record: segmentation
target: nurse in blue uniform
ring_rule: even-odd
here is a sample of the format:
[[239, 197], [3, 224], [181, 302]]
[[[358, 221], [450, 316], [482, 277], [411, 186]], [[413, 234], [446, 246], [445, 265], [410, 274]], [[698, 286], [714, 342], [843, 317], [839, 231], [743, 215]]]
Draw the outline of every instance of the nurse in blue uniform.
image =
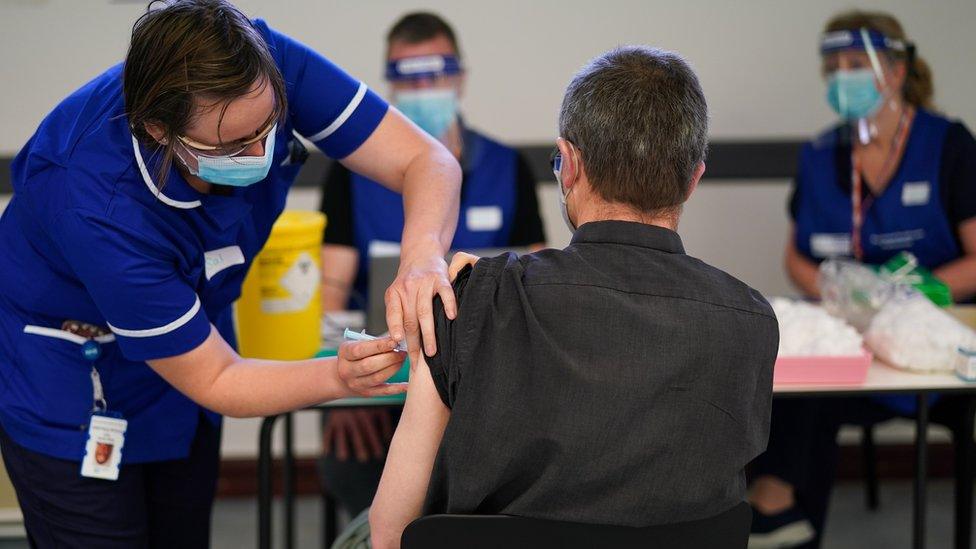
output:
[[[949, 286], [956, 301], [970, 300], [976, 293], [976, 142], [963, 124], [933, 112], [931, 102], [933, 91], [931, 73], [895, 18], [885, 13], [855, 11], [836, 16], [827, 26], [820, 45], [829, 103], [842, 121], [802, 147], [790, 209], [794, 226], [786, 251], [786, 268], [794, 284], [808, 297], [818, 298], [818, 264], [828, 258], [843, 257], [878, 265], [907, 250]], [[750, 499], [756, 511], [750, 547], [789, 547], [819, 543], [836, 462], [836, 434], [840, 425], [870, 423], [915, 412], [914, 397], [887, 397], [875, 399], [799, 399], [774, 402], [768, 451], [757, 460]]]
[[[384, 383], [404, 361], [393, 340], [407, 339], [411, 352], [419, 352], [419, 330], [432, 331], [431, 302], [437, 292], [455, 310], [443, 256], [453, 238], [461, 171], [451, 154], [359, 82], [320, 55], [221, 0], [178, 0], [149, 11], [134, 24], [127, 60], [94, 78], [54, 108], [17, 156], [12, 166], [14, 194], [0, 221], [0, 449], [20, 502], [31, 544], [36, 547], [207, 547], [218, 460], [220, 415], [263, 416], [349, 395], [393, 394], [404, 388]], [[401, 274], [388, 293], [393, 338], [345, 346], [338, 358], [285, 363], [244, 359], [236, 354], [231, 310], [251, 261], [266, 241], [305, 155], [299, 134], [342, 163], [405, 195], [406, 220]]]

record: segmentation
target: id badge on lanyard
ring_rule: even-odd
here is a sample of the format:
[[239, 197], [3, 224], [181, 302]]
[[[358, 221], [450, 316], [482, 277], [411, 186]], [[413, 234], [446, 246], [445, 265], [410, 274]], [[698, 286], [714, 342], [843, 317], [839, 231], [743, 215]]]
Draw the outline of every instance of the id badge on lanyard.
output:
[[89, 339], [82, 347], [83, 356], [92, 363], [91, 376], [93, 391], [93, 406], [88, 427], [88, 436], [85, 447], [85, 454], [81, 466], [81, 476], [114, 481], [118, 479], [127, 423], [121, 414], [109, 411], [100, 377], [95, 364], [101, 353], [101, 348], [98, 342]]

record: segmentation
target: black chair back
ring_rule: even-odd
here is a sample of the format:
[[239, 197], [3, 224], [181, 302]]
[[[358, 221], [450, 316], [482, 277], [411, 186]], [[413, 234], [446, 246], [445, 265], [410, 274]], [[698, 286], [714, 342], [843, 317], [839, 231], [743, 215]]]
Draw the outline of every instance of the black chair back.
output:
[[686, 522], [638, 528], [563, 522], [502, 515], [434, 515], [422, 517], [408, 525], [401, 539], [402, 549], [438, 549], [457, 548], [472, 549], [517, 548], [536, 549], [619, 548], [674, 549], [747, 549], [752, 515], [750, 506], [744, 502], [723, 513], [709, 518]]

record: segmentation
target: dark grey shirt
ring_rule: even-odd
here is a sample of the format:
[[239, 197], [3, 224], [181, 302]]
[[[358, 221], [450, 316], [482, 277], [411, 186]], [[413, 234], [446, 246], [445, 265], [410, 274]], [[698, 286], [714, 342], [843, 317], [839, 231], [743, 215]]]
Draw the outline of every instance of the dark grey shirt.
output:
[[678, 233], [649, 225], [612, 221], [585, 224], [577, 231], [569, 247], [521, 256], [510, 254], [482, 260], [454, 284], [460, 305], [458, 319], [448, 322], [439, 308], [437, 324], [438, 354], [428, 360], [438, 391], [452, 411], [433, 470], [426, 506], [426, 513], [499, 513], [575, 522], [643, 526], [704, 518], [725, 511], [745, 499], [744, 466], [765, 448], [768, 433], [773, 369], [778, 343], [778, 326], [772, 310], [759, 293], [727, 274], [685, 254]]

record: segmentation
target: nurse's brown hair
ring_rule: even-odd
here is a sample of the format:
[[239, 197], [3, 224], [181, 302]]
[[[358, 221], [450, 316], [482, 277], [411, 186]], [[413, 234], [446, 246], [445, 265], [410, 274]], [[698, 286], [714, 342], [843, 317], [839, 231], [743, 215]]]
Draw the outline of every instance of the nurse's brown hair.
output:
[[[157, 187], [162, 188], [174, 160], [174, 146], [192, 120], [196, 98], [221, 110], [220, 121], [230, 101], [245, 95], [257, 84], [272, 87], [275, 97], [275, 117], [280, 117], [287, 111], [284, 81], [263, 37], [247, 16], [225, 0], [172, 0], [164, 2], [153, 1], [133, 26], [130, 44], [123, 71], [123, 90], [126, 112], [133, 134], [145, 145], [162, 155], [157, 177]], [[146, 123], [158, 125], [166, 133], [159, 142], [147, 133]]]
[[[928, 64], [912, 51], [911, 53], [889, 50], [884, 53], [892, 60], [906, 63], [906, 78], [902, 91], [903, 100], [914, 106], [931, 109], [934, 90], [932, 72]], [[847, 30], [855, 31], [864, 28], [882, 33], [889, 38], [909, 42], [903, 27], [895, 17], [885, 12], [853, 10], [837, 14], [827, 22], [824, 32]]]

